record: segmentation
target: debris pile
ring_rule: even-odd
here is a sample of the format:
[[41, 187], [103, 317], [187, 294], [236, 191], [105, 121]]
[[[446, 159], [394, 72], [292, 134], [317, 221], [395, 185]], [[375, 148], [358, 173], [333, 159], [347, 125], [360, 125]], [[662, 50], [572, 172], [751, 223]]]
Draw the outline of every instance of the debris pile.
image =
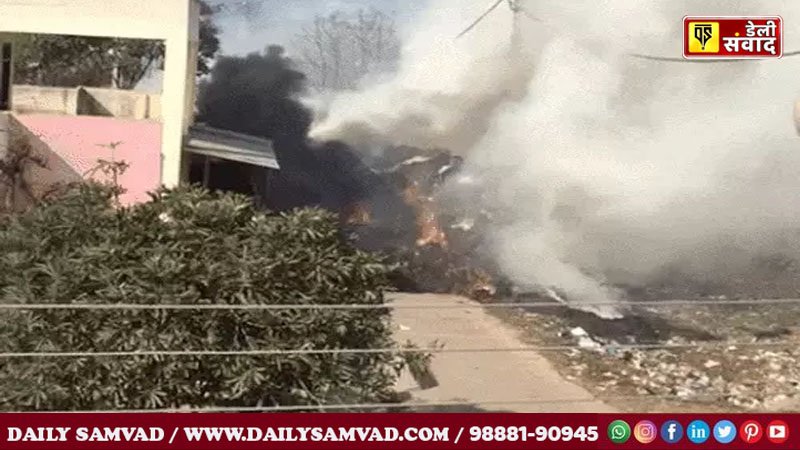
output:
[[669, 338], [662, 343], [664, 348], [643, 349], [622, 347], [616, 342], [591, 336], [580, 327], [562, 331], [561, 336], [579, 347], [566, 352], [567, 364], [573, 378], [592, 377], [592, 385], [601, 395], [628, 391], [643, 396], [656, 396], [661, 398], [704, 403], [720, 403], [744, 410], [797, 410], [800, 406], [800, 351], [797, 338], [771, 341], [762, 346], [734, 345], [734, 341], [708, 342], [693, 341], [678, 337]]
[[[404, 225], [413, 229], [413, 236], [389, 246], [388, 252], [393, 261], [401, 266], [395, 275], [395, 286], [403, 290], [458, 294], [481, 300], [492, 299], [498, 292], [495, 280], [499, 279], [488, 262], [479, 258], [483, 224], [474, 218], [442, 210], [437, 194], [445, 181], [458, 172], [463, 162], [461, 158], [445, 150], [402, 146], [384, 150], [380, 157], [369, 163], [375, 173], [392, 184], [401, 194], [403, 200], [413, 213], [413, 222]], [[364, 209], [362, 204], [348, 211], [348, 224], [361, 224], [368, 228], [370, 213]]]

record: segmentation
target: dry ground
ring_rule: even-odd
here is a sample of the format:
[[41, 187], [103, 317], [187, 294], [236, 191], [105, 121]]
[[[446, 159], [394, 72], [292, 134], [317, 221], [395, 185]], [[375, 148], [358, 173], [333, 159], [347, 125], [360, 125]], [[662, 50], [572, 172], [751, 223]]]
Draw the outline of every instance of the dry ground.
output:
[[[397, 294], [394, 301], [402, 306], [441, 304], [443, 309], [397, 309], [395, 313], [396, 338], [401, 341], [410, 340], [426, 348], [435, 340], [448, 349], [470, 348], [496, 349], [538, 346], [566, 346], [578, 348], [560, 351], [520, 352], [442, 353], [434, 356], [433, 371], [441, 385], [430, 390], [420, 390], [408, 376], [402, 380], [401, 387], [422, 403], [458, 402], [473, 403], [472, 407], [456, 406], [437, 410], [462, 411], [575, 412], [604, 411], [663, 412], [668, 413], [689, 412], [800, 411], [800, 304], [759, 305], [665, 306], [657, 304], [632, 310], [623, 320], [605, 321], [586, 313], [562, 308], [540, 308], [536, 310], [515, 308], [451, 308], [460, 305], [478, 305], [473, 301], [457, 296], [437, 294]], [[624, 345], [678, 346], [682, 348], [628, 349]], [[586, 336], [577, 336], [579, 327]], [[533, 403], [515, 403], [527, 400]]]
[[[534, 352], [491, 351], [470, 353], [439, 353], [434, 356], [432, 370], [440, 385], [432, 389], [420, 390], [410, 377], [402, 378], [399, 390], [411, 392], [415, 401], [423, 403], [464, 402], [475, 406], [448, 408], [452, 411], [571, 412], [612, 412], [613, 408], [597, 400], [585, 389], [563, 378], [545, 358]], [[403, 306], [440, 304], [444, 309], [396, 309], [394, 314], [395, 336], [401, 343], [410, 340], [422, 347], [429, 347], [434, 340], [444, 345], [444, 349], [519, 349], [527, 345], [520, 340], [520, 332], [482, 309], [458, 307], [478, 304], [459, 296], [436, 294], [398, 294], [393, 296], [393, 303]]]
[[[587, 314], [556, 308], [533, 310], [492, 310], [494, 315], [522, 330], [527, 343], [541, 345], [584, 345], [580, 350], [549, 352], [545, 355], [565, 379], [577, 382], [601, 399], [621, 410], [642, 412], [745, 411], [800, 411], [800, 322], [800, 305], [704, 306], [683, 306], [659, 307], [657, 302], [652, 306], [635, 310], [624, 320], [604, 321]], [[686, 346], [690, 348], [646, 349], [614, 348], [615, 344]], [[581, 340], [581, 330], [587, 333]]]

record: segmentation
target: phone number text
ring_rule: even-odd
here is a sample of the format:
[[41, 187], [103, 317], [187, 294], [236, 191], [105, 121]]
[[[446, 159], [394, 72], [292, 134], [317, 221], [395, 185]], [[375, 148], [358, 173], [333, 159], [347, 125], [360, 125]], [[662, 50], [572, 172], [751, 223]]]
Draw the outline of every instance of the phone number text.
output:
[[478, 441], [499, 442], [533, 441], [542, 442], [567, 442], [571, 441], [588, 442], [596, 442], [599, 438], [598, 426], [538, 426], [534, 427], [518, 426], [488, 426], [480, 427], [476, 426], [469, 429], [470, 440], [474, 442]]

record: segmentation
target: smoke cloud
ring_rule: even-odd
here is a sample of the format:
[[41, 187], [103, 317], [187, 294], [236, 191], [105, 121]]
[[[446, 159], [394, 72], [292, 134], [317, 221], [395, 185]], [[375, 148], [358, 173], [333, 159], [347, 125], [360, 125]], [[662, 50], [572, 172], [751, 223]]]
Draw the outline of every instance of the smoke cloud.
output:
[[[791, 31], [800, 19], [800, 3], [788, 1], [680, 1], [638, 2], [619, 0], [560, 2], [553, 0], [523, 1], [524, 12], [514, 17], [505, 3], [460, 40], [453, 38], [488, 6], [484, 0], [436, 0], [405, 46], [400, 70], [395, 77], [333, 99], [327, 106], [325, 119], [312, 127], [312, 136], [335, 137], [373, 149], [387, 142], [446, 147], [465, 156], [468, 185], [454, 182], [447, 189], [448, 197], [464, 198], [466, 190], [481, 190], [482, 208], [493, 209], [496, 222], [489, 236], [493, 260], [520, 286], [552, 288], [573, 303], [619, 299], [623, 295], [611, 286], [644, 285], [676, 271], [721, 284], [747, 269], [755, 258], [777, 254], [794, 259], [800, 257], [800, 186], [800, 141], [792, 119], [793, 103], [798, 99], [800, 59], [705, 64], [660, 62], [630, 58], [630, 52], [669, 56], [681, 55], [681, 24], [683, 15], [781, 15], [785, 22], [785, 48], [800, 48]], [[511, 45], [512, 23], [517, 20], [521, 50]]]
[[[356, 205], [368, 206], [375, 235], [382, 233], [386, 241], [393, 237], [401, 241], [413, 240], [400, 225], [414, 223], [413, 214], [409, 207], [403, 203], [399, 186], [371, 170], [360, 155], [345, 144], [334, 140], [314, 141], [307, 138], [308, 129], [312, 121], [312, 113], [298, 100], [305, 87], [305, 76], [294, 68], [293, 60], [285, 56], [283, 47], [270, 45], [264, 53], [253, 53], [243, 57], [222, 57], [215, 65], [208, 79], [201, 86], [198, 104], [198, 120], [210, 126], [271, 139], [280, 169], [279, 173], [271, 173], [263, 169], [238, 165], [231, 168], [221, 179], [226, 186], [246, 185], [251, 176], [256, 192], [263, 194], [260, 199], [267, 208], [282, 210], [303, 206], [319, 206], [335, 212], [346, 213]], [[377, 246], [372, 238], [371, 247]]]

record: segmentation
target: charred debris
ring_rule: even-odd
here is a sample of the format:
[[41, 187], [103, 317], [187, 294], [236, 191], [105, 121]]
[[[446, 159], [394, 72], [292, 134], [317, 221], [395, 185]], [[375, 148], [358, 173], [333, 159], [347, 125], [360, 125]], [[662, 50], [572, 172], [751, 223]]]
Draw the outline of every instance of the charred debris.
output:
[[458, 175], [463, 159], [446, 150], [399, 146], [361, 152], [340, 141], [317, 142], [308, 137], [313, 114], [297, 100], [304, 88], [304, 75], [295, 69], [280, 47], [272, 46], [261, 54], [223, 58], [216, 64], [208, 81], [201, 85], [199, 104], [199, 121], [213, 127], [270, 139], [281, 171], [273, 171], [240, 163], [220, 163], [209, 183], [209, 187], [252, 195], [262, 208], [278, 211], [305, 206], [318, 206], [338, 213], [344, 234], [362, 249], [385, 252], [399, 268], [393, 276], [398, 288], [409, 291], [444, 292], [458, 293], [481, 299], [491, 298], [498, 290], [488, 262], [479, 260], [481, 241], [480, 221], [464, 220], [456, 210], [445, 211], [437, 200], [437, 193], [447, 178]]

